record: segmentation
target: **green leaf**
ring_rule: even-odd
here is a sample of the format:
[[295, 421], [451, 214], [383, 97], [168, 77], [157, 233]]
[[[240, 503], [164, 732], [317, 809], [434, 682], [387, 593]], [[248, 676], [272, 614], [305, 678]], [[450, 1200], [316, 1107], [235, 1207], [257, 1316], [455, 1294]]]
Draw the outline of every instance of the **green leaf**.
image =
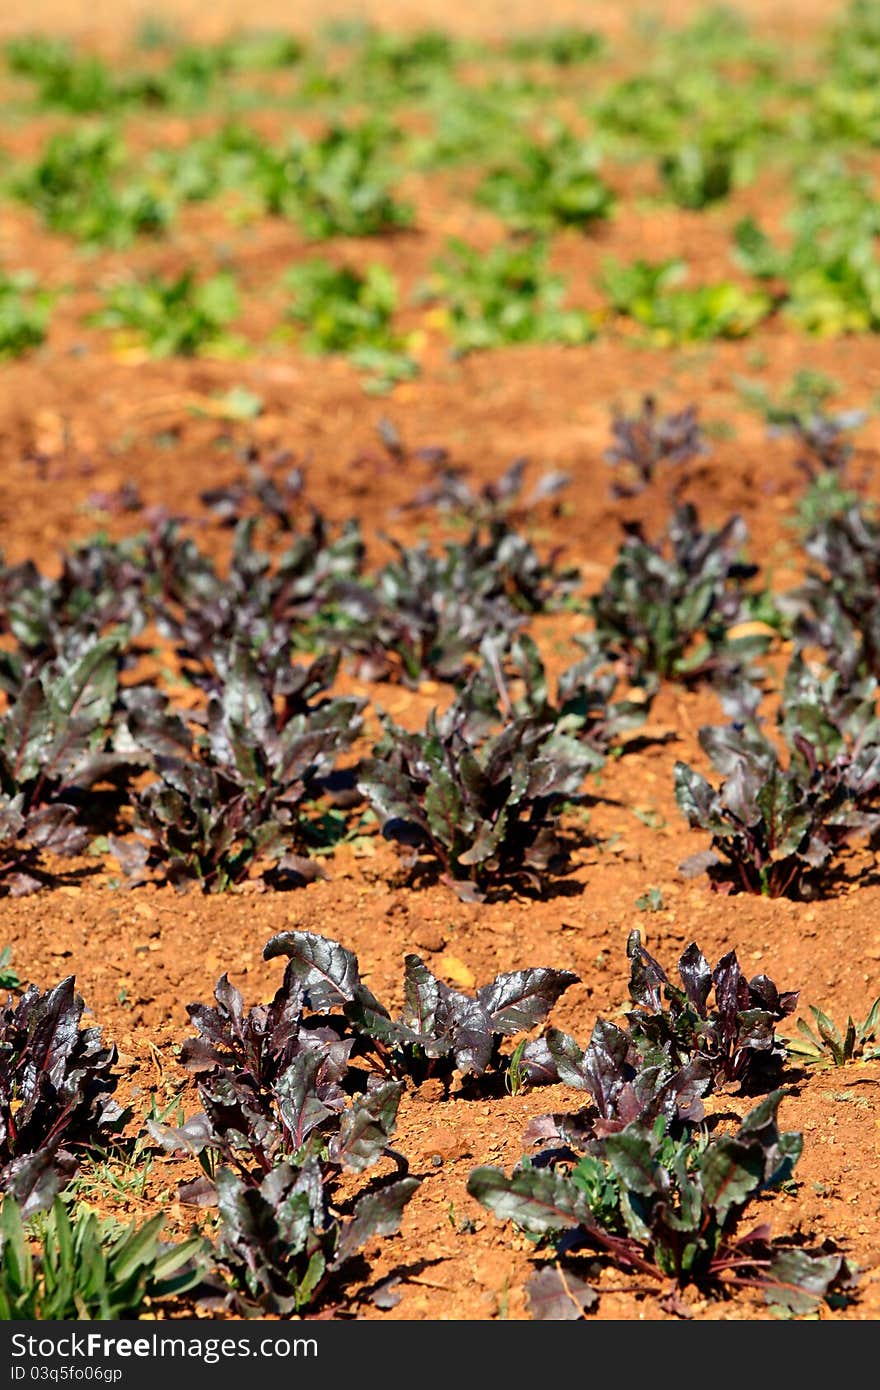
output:
[[34, 1288], [35, 1278], [33, 1265], [18, 1204], [7, 1196], [0, 1210], [0, 1250], [4, 1273], [3, 1283], [7, 1288], [14, 1308], [20, 1304], [26, 1308], [26, 1301]]
[[768, 1272], [768, 1282], [763, 1294], [768, 1304], [783, 1308], [795, 1315], [807, 1315], [816, 1311], [826, 1296], [830, 1288], [841, 1272], [843, 1261], [840, 1255], [821, 1255], [799, 1249], [785, 1249], [774, 1252]]
[[702, 1154], [699, 1164], [705, 1203], [713, 1211], [720, 1226], [724, 1226], [731, 1214], [746, 1203], [749, 1197], [761, 1187], [764, 1176], [764, 1154], [758, 1145], [746, 1143], [730, 1137], [722, 1137]]
[[130, 1227], [120, 1237], [109, 1253], [114, 1276], [120, 1280], [125, 1280], [144, 1266], [151, 1264], [157, 1255], [158, 1237], [165, 1219], [160, 1214], [148, 1220], [141, 1228]]
[[575, 1187], [566, 1176], [547, 1170], [522, 1168], [509, 1177], [500, 1168], [485, 1166], [472, 1170], [468, 1178], [467, 1189], [469, 1194], [503, 1220], [511, 1220], [533, 1234], [541, 1234], [592, 1223], [592, 1215], [587, 1197]]
[[395, 1128], [398, 1110], [404, 1087], [402, 1082], [388, 1081], [361, 1096], [355, 1096], [351, 1105], [344, 1113], [337, 1133], [330, 1145], [329, 1153], [332, 1161], [338, 1163], [348, 1171], [359, 1173], [377, 1161], [382, 1155]]
[[650, 1140], [645, 1136], [632, 1132], [624, 1131], [610, 1136], [605, 1140], [604, 1154], [624, 1187], [646, 1196], [654, 1195], [658, 1190], [658, 1169]]
[[356, 1254], [368, 1240], [374, 1237], [393, 1235], [398, 1231], [404, 1208], [420, 1186], [421, 1180], [417, 1178], [405, 1178], [360, 1197], [355, 1205], [352, 1217], [343, 1225], [331, 1268], [338, 1269]]

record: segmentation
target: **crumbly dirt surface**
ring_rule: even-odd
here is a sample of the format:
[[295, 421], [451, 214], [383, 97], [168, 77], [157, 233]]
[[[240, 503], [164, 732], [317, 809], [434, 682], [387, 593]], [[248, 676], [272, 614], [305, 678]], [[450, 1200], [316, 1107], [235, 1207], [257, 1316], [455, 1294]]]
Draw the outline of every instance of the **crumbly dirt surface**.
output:
[[[804, 485], [790, 440], [768, 441], [762, 419], [743, 407], [735, 379], [758, 377], [772, 393], [804, 365], [838, 379], [847, 403], [866, 404], [880, 388], [880, 340], [808, 341], [775, 322], [740, 342], [683, 351], [655, 351], [611, 332], [583, 349], [521, 348], [453, 360], [416, 307], [411, 327], [423, 327], [422, 376], [382, 399], [370, 398], [344, 360], [311, 360], [290, 343], [265, 343], [280, 275], [307, 247], [292, 223], [221, 223], [211, 208], [186, 209], [168, 240], [89, 258], [40, 229], [28, 210], [6, 204], [0, 229], [0, 262], [68, 287], [43, 350], [0, 371], [0, 544], [9, 562], [31, 558], [50, 569], [70, 539], [137, 524], [99, 512], [92, 497], [134, 479], [145, 501], [199, 519], [199, 491], [240, 476], [244, 449], [288, 450], [307, 467], [310, 498], [333, 519], [358, 514], [368, 534], [423, 535], [431, 515], [394, 512], [428, 477], [423, 465], [394, 463], [376, 444], [376, 424], [388, 415], [411, 447], [443, 444], [476, 482], [492, 478], [518, 454], [573, 476], [560, 516], [540, 518], [535, 539], [560, 544], [593, 590], [601, 583], [629, 518], [660, 528], [670, 500], [662, 482], [628, 504], [610, 501], [605, 449], [612, 406], [632, 406], [650, 389], [668, 406], [695, 400], [714, 433], [711, 455], [675, 472], [676, 489], [712, 524], [739, 510], [750, 527], [752, 553], [781, 589], [793, 583], [799, 562], [790, 516]], [[75, 863], [62, 885], [23, 900], [0, 900], [0, 937], [21, 976], [46, 988], [69, 972], [122, 1059], [124, 1095], [141, 1116], [184, 1083], [173, 1049], [190, 1033], [185, 1004], [206, 1000], [224, 970], [252, 1003], [272, 995], [282, 971], [260, 953], [271, 934], [297, 927], [333, 936], [358, 953], [363, 977], [380, 998], [399, 1005], [404, 954], [416, 950], [438, 975], [461, 987], [480, 985], [500, 971], [541, 964], [575, 970], [582, 979], [558, 1004], [551, 1021], [585, 1041], [597, 1015], [618, 1018], [626, 1000], [626, 936], [637, 925], [650, 951], [670, 967], [693, 939], [713, 961], [734, 945], [748, 973], [764, 972], [837, 1018], [862, 1017], [880, 989], [880, 881], [871, 854], [852, 853], [832, 890], [810, 903], [712, 894], [705, 880], [684, 881], [676, 866], [704, 845], [675, 809], [671, 768], [678, 757], [702, 766], [696, 730], [721, 715], [713, 698], [667, 686], [651, 712], [654, 739], [603, 770], [587, 820], [570, 819], [574, 870], [543, 897], [468, 905], [439, 883], [412, 887], [387, 843], [338, 850], [328, 879], [290, 893], [247, 892], [204, 898], [150, 885], [126, 892], [111, 860]], [[581, 1104], [562, 1086], [518, 1096], [453, 1087], [448, 1096], [427, 1086], [404, 1097], [396, 1143], [425, 1181], [406, 1212], [400, 1235], [370, 1250], [369, 1270], [334, 1314], [399, 1319], [525, 1318], [531, 1247], [467, 1197], [466, 1180], [473, 1165], [515, 1163], [528, 1119]], [[865, 1320], [880, 1316], [880, 1063], [792, 1075], [780, 1119], [806, 1138], [795, 1186], [759, 1205], [776, 1233], [835, 1239], [862, 1273], [859, 1300], [825, 1318]], [[240, 330], [253, 347], [243, 360], [154, 361], [115, 352], [108, 333], [82, 325], [101, 285], [125, 269], [173, 271], [187, 263], [235, 266], [246, 307]], [[696, 272], [731, 274], [726, 248], [734, 221], [756, 208], [782, 215], [786, 194], [767, 178], [714, 211], [628, 210], [593, 234], [558, 238], [555, 259], [570, 277], [574, 301], [589, 304], [594, 273], [606, 254], [684, 254]], [[22, 14], [0, 14], [0, 30], [63, 28], [112, 48], [144, 17], [167, 13], [196, 34], [217, 33], [251, 16], [239, 0], [219, 0], [209, 8], [185, 1], [38, 0]], [[491, 242], [500, 225], [462, 201], [445, 175], [411, 178], [417, 231], [335, 249], [392, 265], [408, 298], [450, 233]], [[478, 5], [375, 1], [358, 10], [396, 28], [435, 22], [488, 34], [534, 22], [534, 5], [487, 0]], [[105, 1210], [141, 1217], [164, 1205], [171, 1231], [186, 1232], [194, 1216], [176, 1200], [177, 1182], [193, 1175], [188, 1163], [156, 1156], [142, 1193], [95, 1183], [88, 1197]], [[649, 1290], [622, 1275], [603, 1273], [597, 1317], [630, 1320], [667, 1317]], [[769, 33], [827, 23], [840, 7], [814, 0], [742, 4]], [[417, 691], [350, 683], [405, 723], [418, 723], [439, 697], [431, 683]], [[259, 20], [303, 30], [351, 5], [263, 0]], [[216, 395], [237, 385], [259, 394], [264, 410], [250, 423], [219, 421], [209, 408]], [[744, 1295], [729, 1301], [690, 1298], [692, 1316], [706, 1320], [768, 1317], [763, 1304]], [[867, 491], [880, 494], [880, 428], [871, 419], [858, 435]], [[367, 1297], [372, 1282], [400, 1273], [398, 1305], [382, 1313]], [[616, 2], [589, 6], [589, 23], [613, 31], [633, 9]], [[578, 623], [557, 620], [542, 633], [547, 654], [560, 650]], [[36, 133], [18, 124], [6, 141], [16, 153], [32, 148]], [[583, 4], [552, 0], [554, 19], [583, 19]], [[663, 907], [652, 913], [635, 907], [649, 887], [660, 889]], [[153, 116], [148, 137], [169, 133], [179, 118]], [[743, 1115], [749, 1101], [725, 1095], [719, 1108]], [[695, 13], [698, 3], [664, 6], [670, 20]]]

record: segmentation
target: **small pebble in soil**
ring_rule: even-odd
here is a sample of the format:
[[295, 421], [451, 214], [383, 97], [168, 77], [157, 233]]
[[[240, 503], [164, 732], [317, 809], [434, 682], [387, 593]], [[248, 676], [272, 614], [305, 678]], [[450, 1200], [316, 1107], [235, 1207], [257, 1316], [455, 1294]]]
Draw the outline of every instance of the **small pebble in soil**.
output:
[[419, 926], [414, 933], [413, 938], [414, 944], [424, 950], [430, 952], [442, 951], [447, 943], [447, 938], [438, 926], [426, 923]]
[[446, 1086], [442, 1079], [434, 1077], [426, 1079], [416, 1089], [414, 1098], [424, 1103], [435, 1103], [443, 1100], [446, 1093]]

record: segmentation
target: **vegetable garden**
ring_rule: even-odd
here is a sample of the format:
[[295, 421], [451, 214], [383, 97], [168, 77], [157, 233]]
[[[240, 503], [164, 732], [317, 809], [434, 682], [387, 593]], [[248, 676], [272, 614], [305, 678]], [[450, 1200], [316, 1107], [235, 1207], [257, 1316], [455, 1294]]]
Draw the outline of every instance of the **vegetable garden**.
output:
[[253, 30], [232, 13], [212, 35], [156, 12], [78, 33], [52, 0], [2, 42], [0, 200], [0, 1318], [873, 1319], [880, 1310], [880, 877], [880, 425], [879, 21], [870, 2], [815, 5], [802, 25], [786, 14], [672, 6], [662, 22], [619, 7], [587, 29], [561, 1], [548, 27], [393, 15]]

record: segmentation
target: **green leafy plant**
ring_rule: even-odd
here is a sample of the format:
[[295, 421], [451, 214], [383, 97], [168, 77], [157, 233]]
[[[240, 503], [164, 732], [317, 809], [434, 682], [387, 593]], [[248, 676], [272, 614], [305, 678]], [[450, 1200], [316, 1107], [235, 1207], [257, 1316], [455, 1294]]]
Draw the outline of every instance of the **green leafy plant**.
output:
[[219, 57], [219, 64], [235, 72], [271, 72], [288, 69], [299, 64], [307, 51], [301, 39], [286, 29], [275, 29], [261, 26], [253, 29], [247, 28], [229, 35], [213, 46]]
[[736, 147], [733, 142], [711, 137], [705, 139], [680, 143], [661, 157], [658, 168], [664, 190], [678, 206], [693, 210], [699, 210], [727, 197], [734, 185], [737, 167]]
[[495, 162], [508, 141], [512, 120], [523, 125], [533, 116], [536, 99], [534, 92], [518, 89], [512, 91], [509, 83], [492, 79], [478, 87], [462, 84], [455, 87], [455, 99], [450, 101], [448, 91], [439, 92], [431, 105], [431, 128], [424, 134], [412, 134], [407, 146], [407, 158], [415, 167], [428, 171], [449, 165], [484, 165]]
[[609, 215], [614, 203], [613, 194], [598, 172], [599, 158], [594, 148], [561, 126], [541, 143], [527, 142], [502, 164], [491, 170], [477, 190], [478, 201], [495, 211], [504, 222], [519, 231], [547, 231], [559, 226], [586, 226]]
[[175, 279], [166, 281], [155, 275], [141, 281], [124, 281], [112, 287], [105, 296], [105, 306], [91, 320], [99, 326], [116, 330], [122, 338], [145, 344], [153, 356], [209, 354], [227, 350], [231, 340], [225, 330], [238, 313], [238, 298], [232, 274], [223, 273], [198, 282], [193, 271], [188, 269]]
[[221, 80], [238, 74], [284, 68], [297, 64], [303, 53], [302, 45], [293, 35], [268, 30], [237, 33], [213, 45], [162, 43], [153, 47], [166, 61], [146, 68], [111, 65], [92, 52], [79, 51], [68, 41], [37, 33], [19, 36], [6, 43], [6, 58], [12, 72], [36, 83], [38, 104], [78, 115], [93, 113], [116, 114], [135, 107], [188, 107], [204, 103], [216, 90]]
[[[820, 337], [877, 330], [880, 325], [880, 269], [874, 259], [872, 242], [861, 240], [848, 245], [822, 251], [813, 240], [801, 249], [799, 264], [794, 258], [765, 263], [763, 275], [777, 277], [786, 283], [784, 297], [786, 312], [800, 327]], [[755, 264], [752, 247], [757, 243], [757, 234], [741, 224], [736, 233], [740, 254]]]
[[437, 28], [403, 33], [367, 26], [339, 79], [339, 90], [380, 110], [407, 98], [425, 98], [437, 89], [447, 92], [455, 66], [464, 48], [463, 43], [445, 30]]
[[437, 302], [445, 311], [454, 348], [460, 353], [527, 342], [577, 344], [590, 341], [596, 334], [590, 314], [576, 308], [564, 308], [565, 281], [548, 270], [546, 248], [539, 242], [522, 241], [498, 244], [486, 254], [456, 238], [449, 243], [446, 256], [438, 262], [423, 297]]
[[265, 160], [259, 174], [259, 188], [267, 212], [294, 218], [308, 237], [319, 240], [339, 235], [366, 236], [412, 225], [412, 207], [396, 200], [392, 187], [394, 173], [389, 160], [395, 137], [386, 125], [373, 119], [354, 125], [333, 125], [321, 136], [311, 141], [298, 136], [289, 146]]
[[847, 78], [837, 78], [819, 83], [812, 100], [807, 121], [808, 134], [819, 143], [838, 142], [850, 142], [856, 145], [876, 148], [880, 143], [880, 102], [876, 88], [855, 85]]
[[9, 275], [0, 272], [0, 359], [19, 357], [42, 343], [46, 336], [52, 299], [49, 295], [36, 289], [33, 277], [26, 273]]
[[164, 64], [134, 74], [129, 84], [130, 99], [138, 101], [149, 106], [190, 108], [202, 105], [216, 93], [221, 80], [233, 76], [234, 65], [230, 60], [230, 52], [223, 43], [213, 45], [194, 43], [184, 43], [172, 47]]
[[669, 72], [643, 71], [611, 83], [594, 104], [594, 115], [600, 129], [639, 146], [666, 149], [684, 137], [690, 121], [698, 110], [705, 121], [708, 112], [713, 109], [717, 98], [718, 83], [714, 76], [708, 80], [704, 72], [677, 74], [677, 80], [670, 81]]
[[12, 954], [10, 945], [0, 949], [0, 988], [8, 990], [17, 990], [21, 988], [22, 983], [17, 971], [11, 966], [11, 958]]
[[818, 86], [809, 110], [808, 132], [814, 141], [847, 141], [875, 146], [880, 142], [880, 104], [877, 91], [877, 76], [880, 71], [880, 50], [875, 12], [868, 0], [851, 0], [840, 20], [833, 27], [823, 70], [823, 79]]
[[86, 125], [50, 136], [39, 159], [32, 165], [13, 172], [11, 187], [15, 195], [34, 209], [50, 230], [66, 234], [85, 244], [125, 247], [138, 235], [159, 235], [168, 229], [174, 214], [174, 200], [159, 182], [132, 174], [129, 156], [115, 131], [108, 127]]
[[880, 1034], [880, 997], [874, 1001], [864, 1021], [856, 1024], [850, 1015], [842, 1032], [829, 1016], [815, 1006], [810, 1006], [815, 1029], [802, 1019], [796, 1021], [801, 1036], [788, 1040], [788, 1050], [792, 1057], [806, 1065], [837, 1068], [857, 1060], [869, 1061], [880, 1057], [880, 1044], [871, 1047]]
[[6, 1196], [0, 1210], [0, 1320], [54, 1321], [133, 1318], [157, 1301], [183, 1294], [201, 1282], [205, 1266], [205, 1242], [200, 1236], [171, 1245], [159, 1241], [164, 1218], [159, 1214], [140, 1226], [135, 1221], [122, 1229], [114, 1220], [102, 1220], [84, 1204], [75, 1208], [72, 1218], [64, 1202], [58, 1198], [40, 1224], [39, 1237], [25, 1225], [18, 1203]]
[[[733, 151], [736, 180], [753, 170], [757, 153], [781, 125], [777, 114], [780, 84], [758, 65], [748, 72], [744, 65], [734, 74], [716, 62], [707, 64], [703, 55], [673, 55], [668, 44], [658, 46], [655, 36], [651, 41], [658, 60], [622, 77], [601, 90], [591, 112], [602, 131], [611, 133], [635, 152], [666, 156], [683, 149], [702, 151], [695, 164], [698, 185], [714, 146]], [[727, 52], [726, 61], [730, 64], [733, 53]]]
[[11, 71], [37, 83], [37, 100], [42, 106], [54, 107], [77, 114], [114, 111], [139, 96], [138, 84], [123, 76], [119, 76], [93, 53], [77, 53], [66, 40], [35, 33], [11, 39], [5, 46], [5, 55]]
[[605, 49], [605, 38], [600, 32], [573, 26], [548, 26], [539, 30], [515, 35], [506, 42], [504, 51], [519, 62], [542, 61], [564, 68], [593, 60], [602, 55]]
[[231, 191], [243, 196], [246, 202], [260, 203], [262, 186], [277, 175], [278, 152], [258, 131], [239, 121], [225, 123], [218, 128], [181, 146], [159, 147], [148, 152], [144, 161], [144, 169], [171, 201], [203, 202]]
[[636, 899], [635, 905], [638, 910], [652, 913], [664, 910], [666, 906], [661, 889], [656, 887], [650, 887], [645, 892]]
[[392, 320], [398, 299], [397, 283], [392, 273], [379, 263], [370, 264], [362, 274], [350, 266], [336, 266], [324, 259], [315, 259], [296, 266], [287, 274], [286, 283], [295, 297], [288, 311], [289, 317], [303, 328], [302, 341], [307, 350], [319, 353], [342, 353], [367, 374], [373, 390], [387, 389], [397, 381], [410, 379], [417, 374], [417, 363], [407, 354], [405, 340], [394, 330]]
[[835, 164], [824, 164], [800, 180], [799, 199], [788, 220], [793, 237], [790, 245], [782, 250], [752, 218], [740, 221], [735, 232], [738, 259], [753, 275], [784, 286], [778, 296], [784, 304], [786, 314], [796, 325], [818, 336], [832, 336], [843, 333], [877, 331], [880, 321], [880, 265], [875, 254], [875, 240], [880, 228], [874, 184]]
[[828, 57], [833, 65], [859, 84], [871, 81], [880, 67], [880, 27], [876, 10], [869, 0], [850, 0], [844, 12], [834, 25], [830, 37]]
[[611, 260], [604, 262], [601, 284], [615, 311], [632, 319], [650, 332], [652, 339], [662, 345], [747, 336], [773, 309], [773, 299], [765, 291], [752, 289], [727, 281], [695, 287], [677, 287], [686, 269], [680, 260], [671, 259], [655, 263], [638, 260], [627, 265]]

